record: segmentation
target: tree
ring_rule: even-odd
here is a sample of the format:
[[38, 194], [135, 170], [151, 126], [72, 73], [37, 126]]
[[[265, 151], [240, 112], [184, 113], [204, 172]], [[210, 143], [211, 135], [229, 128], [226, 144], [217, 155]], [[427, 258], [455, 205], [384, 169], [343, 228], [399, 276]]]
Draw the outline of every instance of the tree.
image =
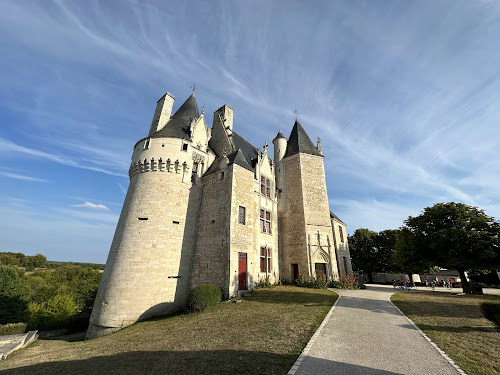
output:
[[356, 230], [352, 236], [349, 236], [348, 240], [350, 252], [352, 259], [352, 264], [354, 271], [363, 272], [367, 274], [370, 283], [373, 283], [373, 278], [372, 273], [378, 270], [379, 266], [378, 265], [377, 248], [375, 244], [377, 233], [365, 228], [361, 228]]
[[0, 266], [0, 324], [13, 323], [19, 322], [24, 320], [29, 298], [29, 289], [27, 281], [23, 271], [13, 266]]
[[375, 243], [378, 250], [378, 255], [380, 272], [384, 272], [393, 271], [399, 270], [395, 262], [394, 255], [394, 249], [400, 234], [400, 230], [387, 229], [389, 230], [380, 231], [377, 235]]
[[449, 203], [441, 203], [425, 208], [423, 213], [415, 217], [409, 217], [404, 223], [402, 230], [402, 236], [397, 246], [398, 260], [404, 259], [405, 264], [424, 265], [434, 265], [459, 271], [464, 292], [470, 292], [469, 284], [465, 276], [465, 271], [472, 269], [491, 268], [500, 265], [500, 223], [492, 217], [486, 215], [483, 210], [460, 203], [451, 202]]

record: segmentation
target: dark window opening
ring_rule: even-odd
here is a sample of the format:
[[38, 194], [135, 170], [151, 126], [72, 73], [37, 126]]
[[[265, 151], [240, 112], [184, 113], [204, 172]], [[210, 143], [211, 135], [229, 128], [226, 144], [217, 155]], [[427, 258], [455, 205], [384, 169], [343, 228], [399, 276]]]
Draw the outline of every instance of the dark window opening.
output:
[[188, 148], [188, 144], [187, 143], [183, 143], [182, 147], [182, 151], [187, 151]]
[[148, 220], [148, 218], [146, 217], [138, 217], [138, 220]]
[[342, 227], [339, 224], [338, 229], [339, 227], [339, 231], [341, 243], [344, 243], [344, 239]]
[[239, 224], [245, 225], [246, 220], [246, 208], [241, 206], [239, 206], [238, 221]]
[[177, 221], [173, 221], [173, 224], [178, 224], [181, 222]]

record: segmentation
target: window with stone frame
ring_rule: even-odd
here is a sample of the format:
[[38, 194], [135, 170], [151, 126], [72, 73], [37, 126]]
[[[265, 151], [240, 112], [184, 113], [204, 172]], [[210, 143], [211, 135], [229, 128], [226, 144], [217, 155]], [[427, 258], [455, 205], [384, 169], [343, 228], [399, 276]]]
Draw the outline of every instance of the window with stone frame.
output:
[[339, 231], [341, 243], [344, 243], [344, 239], [342, 227], [341, 225], [338, 226], [339, 230]]
[[271, 273], [272, 269], [271, 249], [266, 247], [261, 247], [260, 250], [260, 272], [262, 272]]
[[271, 213], [268, 211], [261, 209], [260, 212], [260, 220], [261, 232], [264, 233], [271, 234]]
[[198, 171], [198, 163], [196, 162], [194, 162], [193, 165], [191, 177], [191, 182], [194, 183], [196, 182], [196, 179]]
[[263, 176], [261, 176], [260, 183], [260, 187], [261, 195], [270, 199], [272, 199], [272, 189], [273, 185], [271, 180]]
[[242, 206], [239, 206], [238, 217], [238, 223], [244, 225], [245, 225], [246, 221], [246, 208]]
[[271, 190], [270, 188], [271, 184], [269, 179], [266, 179], [266, 196], [267, 198], [271, 198], [270, 190]]

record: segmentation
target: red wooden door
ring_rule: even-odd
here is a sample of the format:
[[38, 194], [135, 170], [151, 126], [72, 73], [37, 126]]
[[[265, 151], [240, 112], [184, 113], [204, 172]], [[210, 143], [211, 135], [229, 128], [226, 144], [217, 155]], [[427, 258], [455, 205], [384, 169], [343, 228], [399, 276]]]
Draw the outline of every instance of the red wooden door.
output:
[[238, 266], [239, 270], [238, 275], [238, 290], [246, 290], [247, 288], [247, 253], [244, 253], [240, 252], [239, 255], [239, 259]]

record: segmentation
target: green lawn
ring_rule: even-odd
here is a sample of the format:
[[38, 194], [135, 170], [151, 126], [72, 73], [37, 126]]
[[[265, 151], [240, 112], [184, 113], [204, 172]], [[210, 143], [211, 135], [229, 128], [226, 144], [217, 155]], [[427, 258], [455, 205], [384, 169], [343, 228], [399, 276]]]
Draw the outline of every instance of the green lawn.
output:
[[487, 375], [500, 374], [500, 332], [492, 329], [493, 323], [484, 318], [480, 308], [480, 303], [486, 301], [500, 301], [500, 297], [488, 295], [475, 295], [455, 296], [454, 294], [434, 292], [425, 292], [421, 293], [396, 293], [390, 299], [411, 319], [443, 350], [469, 375], [483, 374]]
[[281, 286], [268, 289], [259, 289], [239, 303], [228, 302], [210, 308], [199, 314], [174, 316], [137, 323], [114, 334], [88, 341], [71, 342], [60, 340], [39, 340], [27, 348], [17, 351], [0, 363], [0, 373], [27, 374], [174, 374], [286, 374], [307, 342], [328, 312], [338, 296], [331, 291], [299, 288], [292, 286]]

